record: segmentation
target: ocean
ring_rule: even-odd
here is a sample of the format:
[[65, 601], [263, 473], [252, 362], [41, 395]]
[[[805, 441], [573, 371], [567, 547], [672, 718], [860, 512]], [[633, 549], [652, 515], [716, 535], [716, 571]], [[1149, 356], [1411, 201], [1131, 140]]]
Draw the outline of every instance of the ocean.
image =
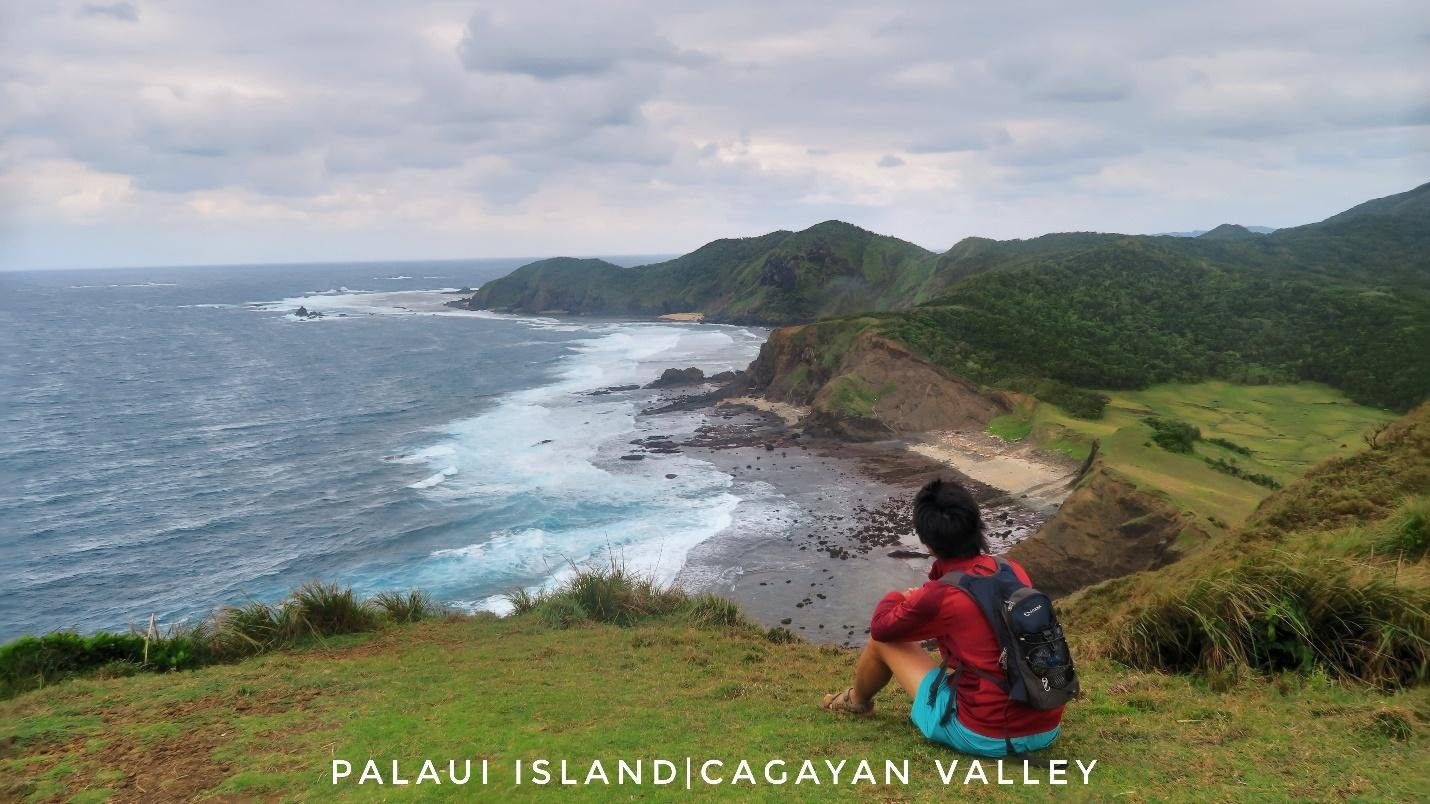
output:
[[[728, 526], [739, 501], [731, 475], [698, 458], [680, 454], [622, 461], [635, 438], [693, 433], [702, 413], [639, 417], [652, 391], [590, 392], [650, 381], [666, 367], [697, 366], [709, 372], [745, 368], [768, 333], [758, 328], [497, 315], [446, 308], [455, 288], [477, 286], [524, 261], [483, 261], [125, 269], [0, 273], [0, 640], [59, 629], [123, 629], [156, 615], [162, 626], [205, 615], [221, 605], [275, 599], [308, 580], [336, 581], [366, 593], [419, 588], [458, 608], [502, 610], [505, 591], [546, 586], [583, 562], [617, 560], [671, 581], [691, 548]], [[298, 306], [325, 313], [321, 319], [298, 319]]]

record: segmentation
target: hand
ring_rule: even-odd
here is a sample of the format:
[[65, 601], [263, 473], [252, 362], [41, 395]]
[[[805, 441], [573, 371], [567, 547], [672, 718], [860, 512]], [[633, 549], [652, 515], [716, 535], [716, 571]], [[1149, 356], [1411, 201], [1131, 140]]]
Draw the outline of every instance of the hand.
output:
[[907, 598], [911, 596], [922, 587], [910, 587], [903, 591], [903, 596]]

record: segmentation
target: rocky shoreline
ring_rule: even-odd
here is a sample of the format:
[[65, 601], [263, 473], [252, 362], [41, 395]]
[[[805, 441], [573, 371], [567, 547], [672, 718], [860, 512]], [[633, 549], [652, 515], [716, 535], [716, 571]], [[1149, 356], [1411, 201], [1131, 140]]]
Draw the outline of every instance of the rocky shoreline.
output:
[[650, 417], [673, 411], [703, 410], [709, 421], [684, 441], [656, 435], [633, 443], [629, 457], [678, 451], [709, 461], [733, 477], [740, 502], [730, 528], [692, 549], [676, 581], [689, 590], [714, 592], [734, 599], [749, 616], [768, 627], [784, 627], [811, 641], [853, 646], [862, 643], [874, 604], [888, 591], [923, 583], [930, 563], [911, 527], [912, 492], [933, 476], [953, 477], [968, 486], [983, 507], [994, 551], [1002, 553], [1037, 531], [1057, 509], [1042, 499], [1021, 498], [959, 471], [949, 462], [915, 451], [906, 440], [856, 442], [804, 433], [794, 408], [740, 395], [739, 389], [724, 388], [672, 398], [643, 412]]

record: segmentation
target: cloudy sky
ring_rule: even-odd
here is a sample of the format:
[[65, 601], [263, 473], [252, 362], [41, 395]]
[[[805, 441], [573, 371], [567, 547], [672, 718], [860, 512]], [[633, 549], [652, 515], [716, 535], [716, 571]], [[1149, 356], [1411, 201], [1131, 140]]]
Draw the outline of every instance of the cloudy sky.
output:
[[1281, 226], [1317, 220], [1363, 200], [1430, 181], [1430, 12], [1422, 0], [1154, 3], [1144, 2], [653, 2], [246, 2], [7, 0], [0, 7], [0, 268], [322, 260], [682, 252], [718, 236], [748, 235], [840, 218], [941, 251], [968, 234], [1013, 238], [1061, 230], [1151, 232], [1211, 227], [1224, 221]]

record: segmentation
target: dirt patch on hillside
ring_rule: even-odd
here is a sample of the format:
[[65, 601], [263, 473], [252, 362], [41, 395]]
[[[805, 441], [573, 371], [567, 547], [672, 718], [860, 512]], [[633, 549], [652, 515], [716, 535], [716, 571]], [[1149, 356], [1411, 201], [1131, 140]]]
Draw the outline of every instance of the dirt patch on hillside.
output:
[[[877, 398], [869, 416], [895, 433], [924, 432], [943, 429], [983, 429], [990, 420], [1012, 409], [1012, 401], [1000, 392], [983, 389], [978, 385], [917, 358], [902, 345], [870, 333], [861, 334], [841, 363], [835, 375], [857, 377]], [[831, 382], [815, 398], [814, 407], [838, 413], [837, 400], [838, 386]]]
[[1097, 459], [1054, 517], [1033, 536], [1014, 546], [1007, 554], [1026, 568], [1040, 589], [1057, 598], [1094, 583], [1166, 565], [1182, 556], [1177, 546], [1182, 539], [1206, 539], [1206, 534], [1177, 509], [1136, 487], [1107, 468]]
[[172, 801], [191, 800], [222, 783], [233, 771], [231, 764], [217, 760], [212, 754], [215, 749], [228, 742], [228, 736], [211, 728], [152, 743], [144, 743], [130, 739], [120, 739], [106, 746], [99, 757], [103, 767], [123, 770], [124, 777], [111, 784], [114, 794], [110, 801], [121, 802]]
[[983, 429], [990, 420], [1012, 409], [1015, 400], [1004, 392], [985, 388], [916, 357], [904, 346], [867, 330], [860, 333], [841, 351], [830, 345], [815, 346], [815, 325], [774, 330], [749, 371], [750, 380], [767, 400], [811, 408], [804, 425], [811, 433], [860, 441], [879, 440], [905, 434], [940, 430]]

